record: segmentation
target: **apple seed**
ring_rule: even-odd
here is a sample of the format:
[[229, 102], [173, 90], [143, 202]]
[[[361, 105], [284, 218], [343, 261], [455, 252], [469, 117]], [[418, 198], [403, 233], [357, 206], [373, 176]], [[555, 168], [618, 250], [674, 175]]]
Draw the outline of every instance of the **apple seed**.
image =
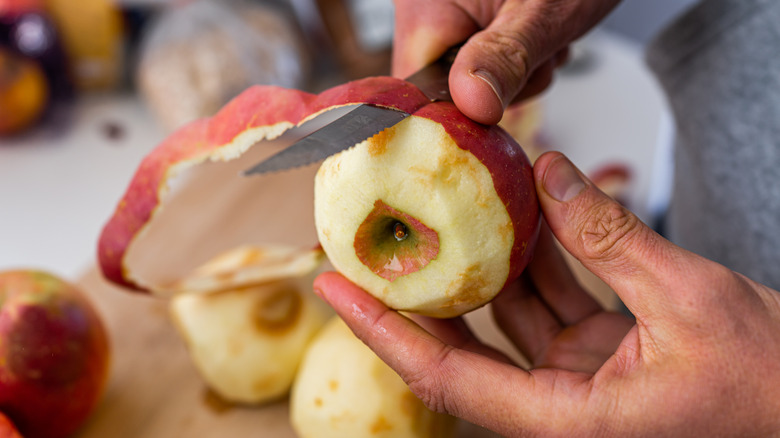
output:
[[405, 240], [408, 236], [408, 230], [406, 226], [406, 225], [401, 222], [396, 222], [393, 228], [393, 233], [397, 241], [401, 241]]

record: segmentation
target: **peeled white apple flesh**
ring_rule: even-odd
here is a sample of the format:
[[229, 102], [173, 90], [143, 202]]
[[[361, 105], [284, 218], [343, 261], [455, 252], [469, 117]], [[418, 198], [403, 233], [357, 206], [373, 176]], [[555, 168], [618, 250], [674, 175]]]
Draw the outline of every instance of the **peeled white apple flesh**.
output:
[[[529, 247], [534, 240], [516, 233], [516, 226], [495, 186], [495, 170], [489, 168], [471, 152], [461, 147], [438, 121], [413, 115], [391, 128], [345, 151], [330, 157], [320, 167], [315, 180], [315, 221], [319, 240], [329, 259], [338, 271], [392, 308], [437, 317], [452, 317], [474, 309], [490, 301], [518, 271], [512, 269], [512, 255], [523, 237]], [[535, 197], [530, 198], [527, 229], [536, 231], [538, 223]], [[528, 184], [520, 179], [516, 183], [523, 191]], [[507, 150], [504, 144], [496, 144], [496, 149]], [[510, 201], [517, 203], [525, 200], [519, 197]], [[522, 154], [519, 145], [514, 153]]]
[[270, 256], [263, 257], [264, 251], [241, 248], [217, 258], [197, 271], [187, 284], [194, 286], [205, 284], [215, 288], [220, 277], [231, 287], [221, 290], [216, 288], [207, 293], [181, 293], [171, 298], [170, 309], [173, 321], [186, 344], [193, 362], [210, 388], [223, 399], [236, 403], [257, 404], [275, 400], [288, 394], [298, 366], [309, 343], [332, 313], [313, 293], [311, 287], [316, 263], [306, 272], [285, 277], [266, 276], [267, 281], [234, 287], [236, 275], [251, 267], [241, 264], [248, 260], [258, 262], [267, 270], [276, 265], [267, 259], [276, 259], [279, 274], [290, 273], [289, 266], [299, 266], [311, 255], [305, 254], [281, 264], [277, 256], [287, 254], [282, 250], [274, 250]]
[[445, 438], [454, 436], [457, 419], [453, 417], [431, 411], [412, 393], [400, 377], [355, 336], [338, 317], [333, 317], [311, 344], [303, 360], [292, 390], [290, 404], [292, 425], [300, 438], [333, 438], [356, 437], [406, 438]]

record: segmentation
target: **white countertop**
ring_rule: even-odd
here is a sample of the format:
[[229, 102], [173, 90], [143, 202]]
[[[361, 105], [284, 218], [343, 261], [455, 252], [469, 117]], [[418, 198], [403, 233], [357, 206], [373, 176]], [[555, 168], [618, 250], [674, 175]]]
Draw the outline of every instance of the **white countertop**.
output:
[[[74, 122], [64, 130], [45, 127], [21, 138], [0, 140], [0, 269], [19, 268], [40, 268], [75, 280], [82, 271], [95, 262], [96, 242], [102, 228], [122, 195], [140, 160], [163, 138], [163, 134], [139, 99], [132, 95], [113, 96], [91, 96], [80, 99], [70, 115]], [[117, 124], [125, 134], [113, 141], [104, 132], [107, 123]]]
[[[95, 263], [96, 243], [102, 227], [110, 216], [140, 161], [165, 135], [136, 95], [82, 96], [72, 111], [73, 123], [64, 130], [45, 127], [20, 138], [0, 140], [0, 270], [15, 268], [40, 268], [74, 280]], [[591, 56], [592, 65], [578, 73], [561, 73], [543, 99], [545, 131], [551, 145], [569, 155], [586, 173], [607, 162], [629, 163], [635, 172], [630, 192], [631, 207], [645, 220], [650, 219], [654, 205], [663, 205], [663, 190], [651, 190], [667, 183], [666, 146], [670, 132], [660, 91], [644, 65], [640, 48], [611, 34], [596, 32], [577, 45]], [[123, 132], [113, 140], [105, 132], [107, 124], [117, 125]]]

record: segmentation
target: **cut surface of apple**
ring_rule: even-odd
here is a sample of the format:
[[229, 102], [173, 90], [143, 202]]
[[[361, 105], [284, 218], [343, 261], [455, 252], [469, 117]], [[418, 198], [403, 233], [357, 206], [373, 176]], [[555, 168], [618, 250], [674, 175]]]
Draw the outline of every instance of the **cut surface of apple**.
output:
[[487, 303], [510, 281], [516, 278], [530, 259], [539, 226], [539, 211], [529, 162], [521, 148], [500, 128], [479, 125], [467, 119], [450, 103], [439, 102], [428, 105], [400, 123], [350, 149], [328, 158], [317, 172], [315, 190], [315, 218], [320, 242], [335, 268], [392, 308], [438, 317], [457, 316]]
[[300, 438], [380, 437], [387, 438], [445, 438], [454, 436], [456, 421], [454, 417], [430, 411], [411, 391], [401, 378], [352, 333], [339, 317], [333, 317], [312, 342], [302, 362], [292, 390], [290, 403], [291, 423]]

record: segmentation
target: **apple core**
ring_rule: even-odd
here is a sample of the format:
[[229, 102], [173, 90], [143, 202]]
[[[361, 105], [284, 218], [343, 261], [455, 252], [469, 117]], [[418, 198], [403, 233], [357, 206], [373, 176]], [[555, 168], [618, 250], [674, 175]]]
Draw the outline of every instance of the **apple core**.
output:
[[296, 289], [288, 288], [283, 288], [270, 294], [256, 303], [253, 314], [253, 320], [255, 328], [260, 331], [270, 334], [277, 334], [284, 333], [292, 329], [295, 325], [302, 311], [303, 299]]
[[354, 245], [358, 259], [373, 272], [379, 276], [391, 282], [397, 278], [420, 270], [437, 257], [439, 250], [439, 240], [438, 233], [414, 217], [390, 207], [381, 200], [377, 200], [372, 210], [358, 228], [355, 236]]

